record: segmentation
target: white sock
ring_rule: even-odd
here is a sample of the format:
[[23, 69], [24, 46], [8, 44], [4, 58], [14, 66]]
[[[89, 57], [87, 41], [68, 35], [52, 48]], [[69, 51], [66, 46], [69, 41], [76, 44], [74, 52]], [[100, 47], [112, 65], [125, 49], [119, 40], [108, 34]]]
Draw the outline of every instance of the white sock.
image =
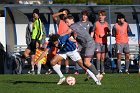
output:
[[87, 72], [94, 81], [97, 82], [98, 80], [94, 74], [88, 69], [87, 68]]
[[38, 70], [37, 68], [37, 74], [40, 74], [41, 70], [41, 65], [43, 64], [39, 63], [37, 65]]
[[60, 65], [56, 64], [57, 65], [53, 66], [54, 71], [58, 74], [60, 78], [64, 77], [64, 76], [61, 71], [60, 69]]
[[139, 67], [139, 71], [140, 73], [140, 69]]
[[32, 63], [32, 67], [31, 71], [34, 71], [34, 65]]

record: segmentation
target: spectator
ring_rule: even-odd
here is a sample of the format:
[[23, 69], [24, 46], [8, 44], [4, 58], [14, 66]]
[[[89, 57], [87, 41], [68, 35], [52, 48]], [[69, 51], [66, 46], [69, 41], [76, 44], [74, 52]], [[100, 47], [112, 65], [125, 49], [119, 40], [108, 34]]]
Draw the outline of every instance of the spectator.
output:
[[126, 21], [125, 16], [121, 13], [117, 15], [117, 19], [115, 25], [114, 24], [112, 31], [112, 35], [115, 37], [116, 43], [117, 52], [116, 50], [117, 54], [117, 58], [118, 68], [119, 73], [122, 73], [121, 64], [121, 60], [122, 54], [124, 51], [125, 55], [125, 73], [129, 74], [129, 62], [130, 64], [129, 60], [130, 62], [129, 57], [129, 51], [130, 53], [129, 47], [128, 40], [129, 42], [128, 35], [129, 31], [131, 31], [129, 26], [127, 22]]
[[110, 31], [108, 25], [108, 24], [105, 20], [106, 16], [106, 12], [102, 10], [98, 12], [98, 19], [95, 23], [93, 28], [94, 30], [95, 35], [94, 33], [95, 37], [94, 35], [95, 39], [96, 45], [96, 59], [97, 57], [96, 62], [96, 66], [99, 73], [105, 74], [104, 69], [104, 63], [107, 50], [107, 37], [109, 33], [110, 35]]

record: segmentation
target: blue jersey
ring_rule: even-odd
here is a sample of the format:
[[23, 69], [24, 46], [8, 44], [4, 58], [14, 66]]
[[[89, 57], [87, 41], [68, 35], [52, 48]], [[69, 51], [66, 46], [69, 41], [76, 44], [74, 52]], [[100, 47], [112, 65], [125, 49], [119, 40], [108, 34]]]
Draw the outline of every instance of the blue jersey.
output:
[[[60, 36], [58, 40], [59, 43], [57, 48], [60, 49], [56, 52], [60, 53], [64, 53], [68, 52], [73, 51], [77, 48], [76, 47], [75, 43], [68, 39], [70, 38], [68, 34], [67, 34], [63, 36]], [[53, 45], [50, 41], [47, 47], [47, 48], [51, 48]]]

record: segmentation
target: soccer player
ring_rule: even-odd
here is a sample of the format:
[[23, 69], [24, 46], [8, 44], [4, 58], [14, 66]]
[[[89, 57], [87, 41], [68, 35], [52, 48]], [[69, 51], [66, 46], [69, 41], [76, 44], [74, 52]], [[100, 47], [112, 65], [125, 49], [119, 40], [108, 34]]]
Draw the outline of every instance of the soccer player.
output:
[[[59, 12], [53, 14], [52, 16], [54, 20], [58, 26], [58, 32], [56, 32], [60, 35], [68, 30], [69, 27], [67, 25], [64, 20], [64, 18], [71, 12], [67, 9], [63, 8], [59, 10]], [[69, 61], [68, 57], [65, 61], [65, 65], [66, 67], [65, 70], [66, 68], [66, 73], [70, 72], [69, 71]]]
[[105, 20], [106, 16], [106, 12], [102, 10], [98, 12], [98, 19], [95, 23], [93, 28], [94, 30], [95, 35], [94, 33], [95, 36], [94, 37], [96, 44], [96, 56], [97, 60], [96, 63], [98, 72], [102, 74], [105, 74], [104, 69], [104, 65], [105, 55], [107, 51], [107, 37], [109, 33], [110, 35], [110, 31], [108, 25], [108, 24]]
[[117, 19], [115, 25], [113, 27], [112, 31], [112, 35], [115, 36], [117, 51], [117, 57], [118, 69], [119, 73], [122, 73], [121, 66], [121, 59], [123, 51], [125, 54], [125, 73], [129, 74], [129, 70], [128, 72], [129, 68], [129, 62], [130, 64], [129, 59], [129, 51], [130, 53], [129, 48], [128, 40], [129, 42], [128, 36], [128, 32], [131, 31], [129, 26], [127, 22], [125, 20], [125, 16], [121, 13], [117, 15]]
[[98, 73], [97, 69], [95, 67], [91, 62], [91, 60], [93, 57], [95, 49], [95, 43], [92, 37], [90, 37], [94, 35], [91, 33], [91, 35], [87, 32], [85, 28], [81, 25], [80, 25], [79, 21], [78, 23], [74, 23], [74, 17], [70, 15], [66, 17], [65, 20], [65, 21], [69, 27], [70, 27], [66, 33], [62, 33], [65, 34], [69, 34], [73, 32], [77, 33], [77, 36], [75, 37], [77, 41], [79, 50], [82, 50], [80, 51], [83, 55], [84, 53], [84, 59], [83, 57], [84, 63], [94, 74], [95, 74], [97, 78], [101, 76], [103, 76], [99, 73]]
[[84, 66], [83, 67], [83, 62], [80, 55], [77, 51], [76, 45], [69, 39], [71, 39], [69, 35], [67, 34], [63, 36], [61, 36], [57, 34], [54, 34], [50, 36], [49, 43], [47, 47], [47, 49], [40, 57], [37, 61], [38, 61], [48, 53], [48, 49], [52, 47], [53, 46], [57, 47], [58, 48], [58, 52], [51, 61], [51, 64], [55, 72], [59, 75], [60, 79], [58, 83], [57, 83], [58, 85], [62, 84], [65, 80], [65, 76], [62, 73], [60, 69], [60, 65], [58, 63], [62, 61], [62, 60], [67, 58], [67, 56], [71, 58], [71, 59], [79, 64], [80, 67], [81, 65], [81, 69], [82, 68], [86, 71], [87, 71], [90, 76], [94, 79], [97, 85], [101, 85], [101, 84], [100, 80], [96, 78], [94, 74], [88, 69]]
[[[80, 26], [86, 30], [84, 31], [87, 31], [90, 35], [91, 33], [91, 31], [93, 27], [93, 25], [88, 19], [89, 14], [88, 10], [85, 10], [81, 11], [81, 17], [80, 15], [81, 19], [78, 23], [80, 25], [82, 25]], [[76, 64], [76, 70], [75, 74], [78, 74], [78, 70], [79, 66], [78, 68]], [[80, 53], [83, 58], [84, 56], [84, 52], [82, 53], [83, 52]], [[78, 47], [79, 50], [77, 51], [80, 51], [80, 49]], [[80, 45], [79, 46], [80, 48]]]

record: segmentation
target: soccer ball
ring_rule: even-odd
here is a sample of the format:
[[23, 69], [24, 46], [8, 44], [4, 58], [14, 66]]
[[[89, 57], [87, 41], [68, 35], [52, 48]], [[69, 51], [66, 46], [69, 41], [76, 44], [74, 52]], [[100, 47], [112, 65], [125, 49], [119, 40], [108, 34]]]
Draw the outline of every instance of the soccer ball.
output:
[[66, 79], [66, 83], [69, 85], [75, 85], [76, 81], [75, 77], [71, 76], [68, 76]]

